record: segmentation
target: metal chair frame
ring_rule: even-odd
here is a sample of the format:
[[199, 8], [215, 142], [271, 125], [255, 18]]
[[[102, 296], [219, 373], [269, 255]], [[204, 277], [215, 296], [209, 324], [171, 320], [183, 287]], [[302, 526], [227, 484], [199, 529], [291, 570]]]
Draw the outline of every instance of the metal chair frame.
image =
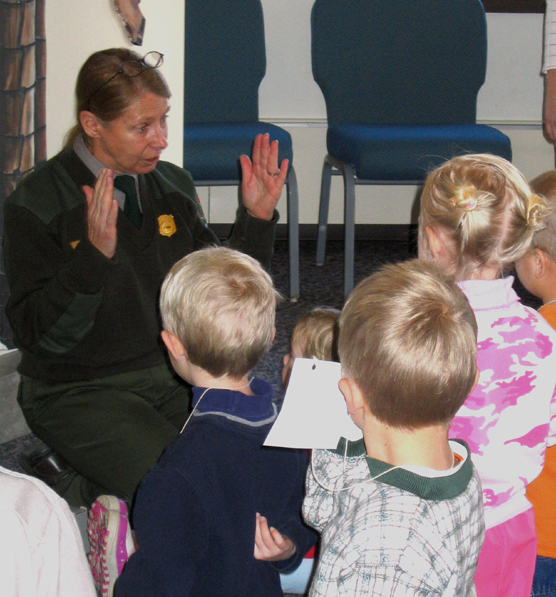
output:
[[331, 181], [332, 176], [342, 175], [344, 183], [344, 294], [347, 298], [354, 285], [355, 227], [355, 185], [423, 185], [423, 180], [385, 181], [357, 179], [353, 166], [345, 162], [340, 161], [328, 154], [325, 158], [322, 171], [318, 221], [317, 250], [316, 263], [318, 267], [324, 265], [330, 199]]

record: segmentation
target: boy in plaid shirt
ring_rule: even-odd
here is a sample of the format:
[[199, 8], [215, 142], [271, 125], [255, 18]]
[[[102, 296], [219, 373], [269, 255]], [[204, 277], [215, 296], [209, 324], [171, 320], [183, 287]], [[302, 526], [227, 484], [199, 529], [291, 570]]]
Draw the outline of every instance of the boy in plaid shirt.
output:
[[322, 533], [320, 558], [309, 596], [425, 595], [429, 596], [476, 595], [473, 580], [484, 532], [481, 486], [466, 443], [447, 439], [451, 420], [476, 383], [476, 320], [464, 294], [433, 265], [416, 260], [386, 267], [361, 283], [349, 297], [340, 320], [339, 352], [344, 377], [339, 385], [354, 423], [363, 430], [363, 439], [356, 443], [341, 439], [336, 451], [314, 450], [303, 509], [305, 520]]

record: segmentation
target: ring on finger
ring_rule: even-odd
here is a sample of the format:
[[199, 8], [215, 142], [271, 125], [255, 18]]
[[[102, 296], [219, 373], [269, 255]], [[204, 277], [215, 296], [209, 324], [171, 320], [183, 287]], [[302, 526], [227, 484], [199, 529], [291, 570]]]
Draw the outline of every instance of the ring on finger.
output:
[[268, 173], [271, 177], [275, 177], [279, 175], [280, 171], [280, 169], [277, 169], [275, 173]]

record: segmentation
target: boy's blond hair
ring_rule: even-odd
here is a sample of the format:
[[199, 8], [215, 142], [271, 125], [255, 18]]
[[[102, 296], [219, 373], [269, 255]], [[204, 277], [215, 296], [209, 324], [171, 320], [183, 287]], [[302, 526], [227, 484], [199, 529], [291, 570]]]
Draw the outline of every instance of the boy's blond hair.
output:
[[337, 348], [340, 311], [336, 309], [325, 307], [318, 307], [313, 309], [299, 320], [294, 329], [291, 341], [292, 346], [295, 344], [300, 349], [302, 358], [315, 358], [327, 361], [338, 361], [339, 359]]
[[418, 259], [393, 265], [388, 265], [359, 284], [348, 298], [340, 319], [339, 351], [343, 374], [354, 381], [361, 391], [373, 415], [381, 421], [393, 427], [415, 429], [438, 424], [448, 425], [473, 388], [476, 376], [477, 328], [475, 317], [466, 297], [449, 276], [445, 276], [435, 264]]
[[451, 262], [448, 270], [458, 280], [469, 279], [479, 270], [485, 267], [494, 268], [500, 273], [510, 268], [529, 250], [533, 233], [544, 226], [546, 202], [531, 191], [523, 175], [507, 160], [490, 154], [473, 154], [453, 158], [428, 175], [421, 197], [419, 224], [419, 257], [432, 258], [425, 228], [430, 227], [444, 234], [450, 244]]
[[556, 262], [556, 170], [550, 170], [538, 176], [529, 183], [532, 191], [544, 198], [547, 202], [548, 206], [548, 214], [545, 219], [546, 227], [538, 231], [534, 234], [530, 249], [539, 249], [545, 252], [552, 260]]
[[277, 295], [270, 277], [256, 260], [238, 251], [222, 247], [213, 247], [193, 252], [175, 264], [166, 277], [161, 289], [160, 306], [164, 329], [177, 337], [182, 343], [190, 361], [215, 377], [226, 375], [239, 379], [251, 371], [271, 346], [274, 334], [275, 314]]

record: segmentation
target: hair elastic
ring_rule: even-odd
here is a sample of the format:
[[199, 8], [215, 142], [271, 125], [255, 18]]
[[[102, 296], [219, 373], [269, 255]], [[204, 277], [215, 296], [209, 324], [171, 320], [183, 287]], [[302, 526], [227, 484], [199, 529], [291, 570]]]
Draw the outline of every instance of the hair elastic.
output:
[[476, 193], [476, 188], [471, 184], [467, 184], [464, 188], [460, 189], [456, 194], [451, 200], [451, 204], [455, 207], [459, 207], [465, 211], [470, 212], [475, 210], [478, 204]]
[[546, 221], [542, 221], [546, 214], [546, 212], [542, 209], [543, 203], [543, 199], [534, 193], [530, 197], [526, 214], [526, 223], [528, 227], [533, 229], [536, 232], [545, 229], [547, 226]]
[[470, 212], [475, 210], [478, 204], [477, 200], [475, 197], [467, 200], [467, 201], [468, 202], [461, 206], [465, 211]]

